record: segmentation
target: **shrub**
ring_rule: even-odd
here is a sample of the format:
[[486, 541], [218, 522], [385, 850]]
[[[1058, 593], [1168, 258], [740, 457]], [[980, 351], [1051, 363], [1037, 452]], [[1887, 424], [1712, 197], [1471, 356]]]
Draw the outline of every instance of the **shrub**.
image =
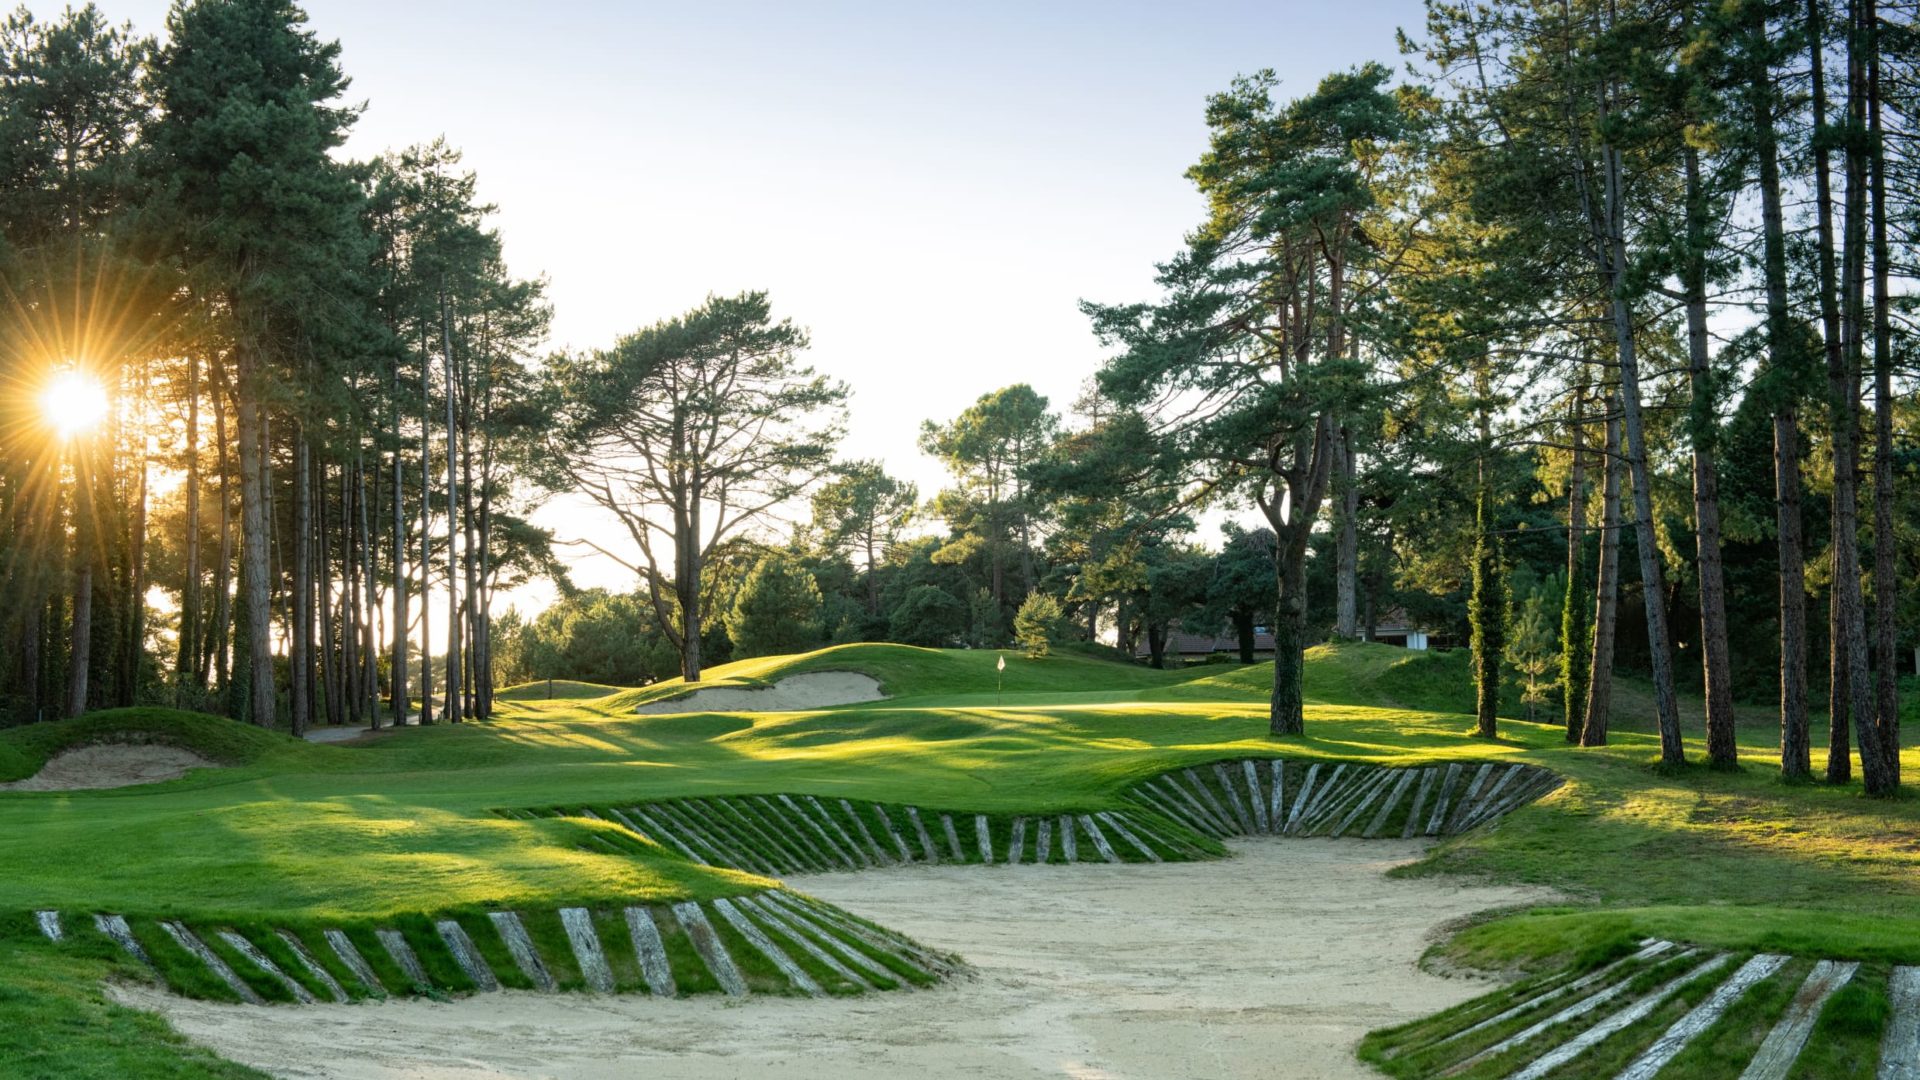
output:
[[1040, 658], [1048, 655], [1052, 647], [1064, 637], [1064, 614], [1058, 602], [1049, 594], [1036, 592], [1029, 595], [1018, 610], [1014, 620], [1014, 632], [1016, 640], [1025, 650], [1028, 658]]

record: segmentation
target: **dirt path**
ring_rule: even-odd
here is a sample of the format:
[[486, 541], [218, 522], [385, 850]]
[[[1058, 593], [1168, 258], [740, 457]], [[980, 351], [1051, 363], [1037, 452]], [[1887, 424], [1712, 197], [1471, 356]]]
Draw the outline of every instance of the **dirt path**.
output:
[[1433, 1012], [1482, 992], [1486, 983], [1421, 974], [1413, 965], [1439, 924], [1491, 906], [1548, 900], [1543, 890], [1462, 886], [1442, 880], [1389, 881], [1383, 871], [1419, 853], [1412, 843], [1258, 839], [1238, 844], [1234, 860], [1165, 866], [925, 867], [798, 879], [792, 885], [971, 960], [978, 974], [938, 989], [832, 1002], [754, 998], [739, 1004], [501, 993], [454, 1003], [405, 1002], [353, 1007], [254, 1008], [193, 1002], [145, 990], [116, 991], [123, 1001], [164, 1013], [187, 1035], [236, 1060], [288, 1077], [444, 1080], [551, 1077], [565, 1080], [842, 1078], [849, 1080], [1028, 1078], [1099, 1080], [1365, 1077], [1375, 1075], [1352, 1059], [1351, 1046], [1365, 1030]]

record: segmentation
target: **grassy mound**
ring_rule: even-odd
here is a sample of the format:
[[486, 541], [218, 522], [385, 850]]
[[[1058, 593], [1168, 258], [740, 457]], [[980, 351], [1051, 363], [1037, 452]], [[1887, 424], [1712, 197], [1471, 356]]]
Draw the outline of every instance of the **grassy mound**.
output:
[[[877, 679], [890, 699], [963, 696], [968, 697], [1041, 693], [1052, 694], [1139, 690], [1169, 685], [1183, 680], [1181, 673], [1155, 670], [1078, 653], [1062, 653], [1031, 660], [1018, 650], [944, 650], [885, 643], [855, 643], [798, 654], [741, 660], [707, 669], [697, 685], [674, 679], [613, 695], [595, 704], [609, 711], [625, 711], [649, 702], [674, 697], [698, 688], [720, 687], [761, 688], [798, 673], [851, 670]], [[996, 669], [999, 658], [1007, 660], [1004, 673]]]
[[618, 692], [621, 688], [604, 684], [558, 679], [554, 680], [538, 680], [495, 691], [494, 699], [505, 701], [573, 700], [597, 699]]
[[159, 744], [186, 750], [222, 765], [250, 765], [274, 754], [292, 752], [296, 757], [304, 747], [286, 735], [212, 715], [159, 707], [140, 707], [102, 711], [73, 718], [0, 731], [0, 783], [34, 776], [48, 760], [67, 749], [100, 744]]

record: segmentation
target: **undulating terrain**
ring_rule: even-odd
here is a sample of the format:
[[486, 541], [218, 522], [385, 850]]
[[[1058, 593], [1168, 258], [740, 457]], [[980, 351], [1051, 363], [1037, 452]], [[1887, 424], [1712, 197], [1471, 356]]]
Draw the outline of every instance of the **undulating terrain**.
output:
[[[243, 1075], [103, 995], [102, 980], [161, 980], [171, 991], [220, 1000], [305, 1001], [428, 994], [438, 999], [506, 989], [834, 996], [931, 984], [965, 969], [966, 957], [946, 955], [840, 908], [781, 888], [781, 877], [925, 863], [1146, 863], [1221, 858], [1228, 837], [1434, 838], [1426, 858], [1397, 872], [1551, 888], [1566, 902], [1476, 919], [1438, 945], [1428, 962], [1526, 977], [1497, 996], [1368, 1040], [1361, 1054], [1398, 1075], [1508, 1075], [1572, 1045], [1536, 1075], [1612, 1075], [1669, 1025], [1742, 972], [1755, 987], [1725, 1011], [1740, 1036], [1712, 1028], [1661, 1075], [1712, 1075], [1710, 1046], [1758, 1048], [1810, 972], [1859, 963], [1833, 991], [1849, 1022], [1814, 1040], [1801, 1075], [1852, 1076], [1901, 1015], [1901, 972], [1920, 962], [1920, 805], [1862, 799], [1858, 790], [1781, 784], [1764, 727], [1746, 733], [1742, 772], [1656, 771], [1652, 737], [1627, 731], [1605, 749], [1568, 748], [1558, 726], [1505, 720], [1499, 741], [1477, 740], [1449, 698], [1455, 660], [1377, 645], [1322, 647], [1310, 653], [1308, 735], [1281, 741], [1266, 737], [1267, 665], [1158, 671], [1072, 653], [1034, 660], [1011, 655], [997, 690], [994, 653], [867, 645], [737, 663], [714, 671], [709, 687], [775, 691], [795, 674], [845, 672], [876, 680], [884, 699], [796, 712], [637, 712], [687, 692], [675, 682], [634, 690], [541, 682], [507, 694], [494, 721], [391, 731], [336, 744], [312, 744], [215, 718], [158, 710], [112, 712], [0, 734], [0, 780], [26, 779], [73, 746], [132, 743], [185, 749], [217, 764], [167, 783], [89, 791], [0, 793], [0, 1058], [29, 1075]], [[1577, 1014], [1615, 1027], [1540, 1022], [1593, 995], [1570, 985], [1614, 991]], [[144, 963], [113, 938], [122, 926], [140, 947]]]

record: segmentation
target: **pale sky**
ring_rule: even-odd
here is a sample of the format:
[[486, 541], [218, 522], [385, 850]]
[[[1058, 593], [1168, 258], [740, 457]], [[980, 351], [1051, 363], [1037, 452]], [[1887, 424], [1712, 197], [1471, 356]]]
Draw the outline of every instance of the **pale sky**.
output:
[[[1286, 94], [1306, 93], [1327, 72], [1373, 59], [1398, 66], [1394, 29], [1422, 24], [1418, 0], [1234, 3], [650, 3], [318, 0], [307, 5], [315, 31], [341, 43], [354, 99], [370, 103], [347, 150], [360, 157], [442, 135], [463, 151], [497, 217], [513, 272], [550, 278], [555, 346], [592, 347], [698, 304], [707, 294], [768, 289], [777, 312], [812, 330], [811, 363], [853, 386], [846, 456], [878, 458], [931, 494], [945, 474], [915, 448], [921, 419], [951, 417], [984, 392], [1025, 380], [1064, 410], [1102, 359], [1076, 301], [1149, 299], [1153, 264], [1174, 252], [1202, 209], [1183, 172], [1204, 146], [1203, 99], [1241, 73], [1273, 67]], [[98, 0], [108, 16], [158, 34], [167, 5], [157, 0]], [[562, 535], [603, 535], [607, 525], [572, 505], [554, 505], [539, 518]], [[580, 584], [632, 588], [630, 575], [602, 559], [575, 567]]]

